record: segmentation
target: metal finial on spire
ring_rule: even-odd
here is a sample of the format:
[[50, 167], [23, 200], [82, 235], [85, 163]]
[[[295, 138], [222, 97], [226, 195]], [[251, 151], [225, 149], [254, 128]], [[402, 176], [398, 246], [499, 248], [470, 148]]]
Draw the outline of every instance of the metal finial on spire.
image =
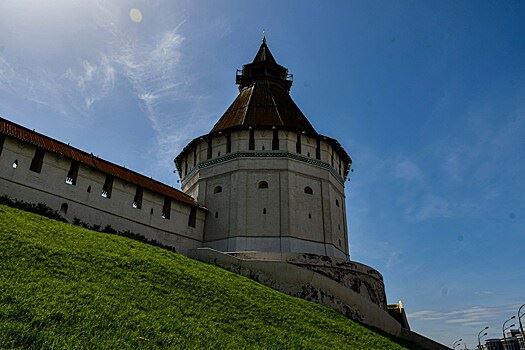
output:
[[265, 30], [263, 28], [262, 32], [263, 36], [262, 41], [263, 43], [267, 43], [266, 42]]

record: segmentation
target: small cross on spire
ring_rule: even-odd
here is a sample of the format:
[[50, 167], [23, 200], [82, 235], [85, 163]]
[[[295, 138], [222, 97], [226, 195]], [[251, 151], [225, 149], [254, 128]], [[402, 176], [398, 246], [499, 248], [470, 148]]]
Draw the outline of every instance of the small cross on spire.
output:
[[266, 42], [265, 30], [263, 28], [262, 32], [263, 36], [262, 41], [263, 43], [267, 43]]

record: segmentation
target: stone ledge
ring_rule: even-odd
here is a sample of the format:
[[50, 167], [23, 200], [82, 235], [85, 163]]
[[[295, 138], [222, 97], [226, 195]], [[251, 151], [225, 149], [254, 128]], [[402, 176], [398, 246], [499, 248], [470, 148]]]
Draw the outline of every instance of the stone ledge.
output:
[[354, 320], [379, 329], [396, 336], [401, 336], [401, 325], [383, 309], [368, 298], [339, 283], [331, 278], [312, 270], [286, 261], [265, 259], [267, 260], [244, 259], [208, 248], [197, 248], [189, 251], [188, 255], [198, 260], [214, 264], [236, 273], [243, 275], [272, 288], [288, 294], [325, 305], [341, 313]]
[[[331, 308], [353, 320], [378, 329], [388, 334], [409, 342], [421, 349], [434, 350], [441, 350], [449, 348], [421, 335], [402, 327], [400, 323], [390, 315], [388, 311], [380, 307], [361, 295], [330, 278], [322, 274], [302, 266], [286, 261], [278, 257], [287, 257], [293, 259], [292, 255], [277, 253], [260, 253], [260, 259], [256, 259], [258, 252], [236, 252], [226, 253], [207, 248], [198, 248], [188, 251], [189, 257], [224, 268], [232, 272], [242, 275], [281, 292], [321, 304]], [[356, 263], [360, 266], [368, 266]]]

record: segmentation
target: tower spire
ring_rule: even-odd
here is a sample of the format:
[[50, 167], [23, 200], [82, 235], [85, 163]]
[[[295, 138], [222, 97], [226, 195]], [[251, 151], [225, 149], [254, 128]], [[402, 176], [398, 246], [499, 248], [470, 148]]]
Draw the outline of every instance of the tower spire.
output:
[[262, 39], [262, 43], [265, 44], [266, 44], [266, 42], [265, 29], [263, 29], [262, 32], [263, 36]]

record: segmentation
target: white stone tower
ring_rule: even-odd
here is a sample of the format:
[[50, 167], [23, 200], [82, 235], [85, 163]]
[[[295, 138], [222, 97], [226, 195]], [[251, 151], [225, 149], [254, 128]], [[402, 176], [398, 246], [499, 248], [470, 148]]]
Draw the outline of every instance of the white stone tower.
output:
[[348, 242], [345, 206], [344, 183], [351, 165], [351, 158], [335, 139], [318, 134], [289, 95], [293, 79], [287, 69], [276, 62], [264, 39], [252, 63], [244, 65], [242, 70], [237, 71], [236, 82], [239, 86], [239, 95], [209, 133], [191, 141], [177, 157], [175, 161], [182, 183], [182, 190], [207, 207], [208, 212], [205, 224], [203, 246], [227, 252], [309, 253], [319, 255], [348, 259]]

